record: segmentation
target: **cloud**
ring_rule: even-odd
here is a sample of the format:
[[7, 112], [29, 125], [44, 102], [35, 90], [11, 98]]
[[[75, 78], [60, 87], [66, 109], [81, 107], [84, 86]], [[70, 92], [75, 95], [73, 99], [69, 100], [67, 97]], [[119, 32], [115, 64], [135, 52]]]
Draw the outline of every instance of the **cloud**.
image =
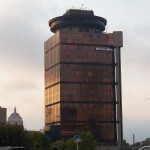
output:
[[[5, 2], [0, 2], [1, 11], [0, 16], [1, 16], [0, 41], [0, 66], [1, 70], [0, 87], [0, 99], [1, 106], [8, 108], [8, 116], [13, 112], [13, 108], [15, 105], [22, 116], [24, 120], [25, 126], [28, 129], [38, 129], [44, 127], [44, 116], [43, 118], [44, 111], [43, 107], [44, 107], [44, 59], [44, 41], [49, 35], [49, 31], [48, 22], [46, 11], [44, 14], [44, 9], [49, 7], [46, 3], [43, 4], [40, 2], [41, 5], [37, 5], [37, 2], [32, 2], [28, 0], [24, 1], [13, 0], [15, 1], [6, 0]], [[37, 120], [34, 118], [38, 118]]]
[[37, 86], [33, 83], [29, 81], [26, 81], [22, 79], [23, 80], [20, 79], [15, 79], [17, 78], [13, 79], [12, 80], [7, 82], [8, 83], [3, 86], [6, 91], [6, 89], [12, 92], [16, 92], [17, 90], [17, 92], [22, 91], [22, 92], [30, 90], [36, 90], [37, 88]]
[[149, 66], [150, 64], [150, 45], [149, 41], [150, 37], [150, 32], [149, 28], [150, 24], [150, 16], [148, 18], [150, 2], [146, 0], [141, 1], [139, 0], [128, 0], [124, 1], [116, 0], [112, 1], [108, 0], [104, 1], [100, 0], [91, 1], [83, 0], [79, 1], [75, 0], [64, 0], [61, 4], [59, 0], [47, 0], [43, 1], [39, 0], [34, 1], [28, 0], [23, 1], [17, 0], [6, 0], [4, 1], [0, 1], [0, 16], [1, 20], [0, 35], [0, 71], [1, 75], [0, 82], [0, 105], [8, 108], [8, 115], [13, 111], [13, 107], [16, 106], [18, 111], [22, 116], [24, 120], [26, 129], [38, 129], [44, 127], [44, 50], [44, 42], [53, 34], [49, 31], [48, 20], [54, 17], [59, 16], [65, 13], [66, 9], [73, 8], [71, 7], [81, 8], [83, 3], [87, 9], [92, 9], [95, 13], [95, 15], [102, 16], [108, 20], [108, 32], [111, 32], [115, 30], [122, 30], [124, 35], [124, 46], [121, 51], [122, 53], [122, 68], [123, 102], [123, 108], [125, 119], [124, 118], [125, 130], [125, 138], [132, 139], [128, 137], [132, 132], [137, 133], [139, 137], [143, 138], [148, 136], [146, 130], [150, 128], [145, 125], [145, 131], [140, 129], [140, 119], [144, 124], [148, 123], [148, 115], [150, 111], [148, 108], [149, 105], [144, 101], [145, 97], [149, 97], [150, 82], [149, 78], [150, 70]]
[[5, 17], [3, 17], [1, 26], [0, 31], [1, 35], [0, 36], [0, 51], [1, 57], [3, 57], [9, 59], [13, 61], [16, 60], [21, 61], [19, 62], [26, 61], [32, 63], [36, 63], [41, 66], [43, 65], [43, 59], [42, 55], [43, 53], [43, 45], [44, 39], [43, 37], [45, 36], [39, 29], [43, 24], [47, 25], [46, 22], [41, 22], [41, 18], [40, 20], [39, 17], [42, 18], [42, 15], [40, 15], [40, 12], [37, 7], [36, 8], [34, 4], [27, 2], [29, 1], [23, 2], [19, 2], [17, 1], [15, 6], [14, 7], [10, 7], [9, 12], [11, 13], [7, 13], [3, 12], [3, 13]]

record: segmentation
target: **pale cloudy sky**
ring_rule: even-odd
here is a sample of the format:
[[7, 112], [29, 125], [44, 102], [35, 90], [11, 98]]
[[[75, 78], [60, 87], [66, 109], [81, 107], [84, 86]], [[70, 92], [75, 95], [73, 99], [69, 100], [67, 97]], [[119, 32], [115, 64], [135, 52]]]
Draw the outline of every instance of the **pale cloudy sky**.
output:
[[124, 46], [122, 49], [122, 81], [123, 103], [124, 133], [124, 138], [128, 142], [132, 143], [132, 135], [135, 134], [135, 140], [140, 141], [150, 137], [150, 99], [145, 100], [145, 98], [150, 98], [150, 21], [150, 0], [79, 0], [22, 0], [0, 0], [0, 106], [6, 107], [8, 116], [12, 113], [15, 106], [23, 119], [25, 128], [29, 130], [38, 130], [44, 127], [44, 58], [44, 48], [43, 43], [53, 34], [49, 31], [48, 20], [51, 18], [64, 14], [66, 10], [73, 7], [77, 8], [81, 8], [83, 3], [85, 8], [94, 10], [96, 16], [101, 16], [107, 19], [107, 32], [112, 32], [118, 30], [124, 31]]

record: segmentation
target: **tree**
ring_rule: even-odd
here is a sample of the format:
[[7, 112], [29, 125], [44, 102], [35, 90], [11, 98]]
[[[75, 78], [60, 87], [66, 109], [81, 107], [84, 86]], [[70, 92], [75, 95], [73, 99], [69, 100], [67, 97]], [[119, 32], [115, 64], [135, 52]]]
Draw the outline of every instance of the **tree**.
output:
[[[96, 140], [95, 140], [93, 135], [89, 132], [85, 133], [82, 133], [81, 136], [81, 142], [77, 143], [79, 144], [79, 150], [96, 150], [96, 144], [97, 146]], [[51, 150], [53, 150], [54, 145], [55, 146], [57, 146], [61, 149], [59, 150], [76, 150], [76, 142], [74, 142], [74, 139], [70, 139], [65, 142], [62, 140], [57, 141], [52, 144], [51, 146]]]
[[32, 145], [30, 149], [35, 150], [49, 150], [50, 149], [51, 139], [42, 133], [40, 132], [34, 132], [34, 133], [30, 135], [32, 143]]
[[54, 145], [55, 146], [57, 146], [61, 149], [59, 150], [66, 150], [66, 146], [64, 141], [62, 140], [57, 140], [59, 141], [55, 141], [51, 146], [51, 150], [53, 150]]
[[146, 139], [144, 140], [146, 141], [142, 141], [142, 146], [150, 145], [150, 138], [148, 138]]
[[122, 146], [124, 147], [120, 150], [131, 150], [133, 149], [129, 146]]
[[70, 140], [66, 141], [65, 146], [66, 144], [66, 150], [76, 150], [76, 142], [75, 144], [74, 139], [68, 139]]
[[26, 137], [26, 132], [23, 127], [24, 126], [15, 125], [11, 125], [7, 124], [9, 125], [1, 125], [0, 128], [0, 146], [23, 146], [25, 145]]
[[81, 142], [79, 144], [79, 149], [82, 150], [96, 150], [96, 144], [97, 146], [96, 140], [95, 140], [93, 135], [89, 132], [85, 133], [82, 133], [81, 136]]
[[34, 150], [48, 150], [50, 149], [51, 139], [42, 133], [40, 132], [32, 132], [32, 133], [27, 131], [22, 127], [24, 126], [16, 125], [1, 125], [0, 128], [0, 146], [23, 146], [27, 148], [27, 149]]

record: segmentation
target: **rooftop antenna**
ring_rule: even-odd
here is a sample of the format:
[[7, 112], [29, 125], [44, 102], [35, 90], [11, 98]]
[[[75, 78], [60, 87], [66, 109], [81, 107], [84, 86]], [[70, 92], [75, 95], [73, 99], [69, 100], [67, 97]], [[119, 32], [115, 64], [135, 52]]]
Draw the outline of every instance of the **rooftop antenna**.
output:
[[16, 107], [14, 107], [14, 113], [16, 113]]

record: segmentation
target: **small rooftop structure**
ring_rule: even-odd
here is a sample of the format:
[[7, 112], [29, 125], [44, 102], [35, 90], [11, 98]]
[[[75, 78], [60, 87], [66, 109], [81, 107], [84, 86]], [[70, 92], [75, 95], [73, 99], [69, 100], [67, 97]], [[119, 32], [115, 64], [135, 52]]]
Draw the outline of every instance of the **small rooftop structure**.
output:
[[23, 125], [23, 121], [20, 115], [18, 115], [20, 114], [16, 112], [16, 108], [15, 106], [14, 111], [10, 116], [8, 119], [7, 123], [13, 125], [17, 124], [18, 125]]
[[97, 16], [95, 16], [93, 11], [91, 10], [85, 10], [73, 9], [69, 9], [64, 15], [57, 17], [53, 18], [50, 20], [49, 21], [49, 25], [52, 32], [54, 32], [54, 33], [63, 28], [73, 27], [77, 27], [81, 28], [79, 27], [90, 28], [94, 28], [100, 31], [101, 32], [105, 30], [105, 27], [107, 23], [107, 20], [104, 18]]
[[74, 9], [70, 9], [67, 11], [66, 12], [64, 15], [64, 16], [69, 15], [83, 15], [94, 16], [94, 12], [91, 10], [86, 10]]

